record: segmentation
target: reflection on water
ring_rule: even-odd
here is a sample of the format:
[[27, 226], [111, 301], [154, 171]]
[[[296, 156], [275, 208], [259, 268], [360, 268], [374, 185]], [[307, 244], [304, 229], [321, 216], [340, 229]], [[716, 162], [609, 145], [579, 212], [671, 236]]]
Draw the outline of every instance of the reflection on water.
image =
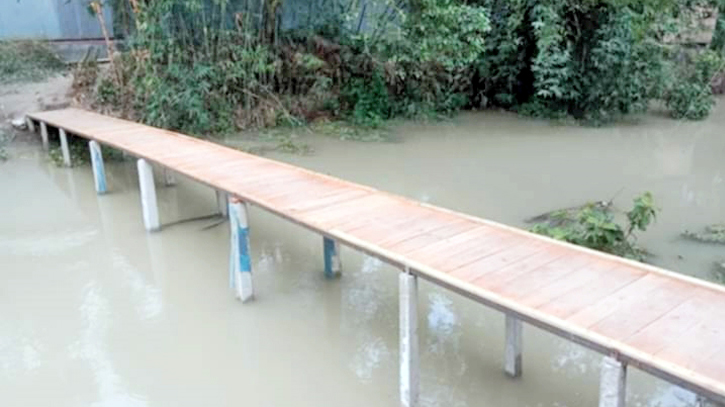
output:
[[81, 247], [87, 244], [97, 237], [98, 233], [94, 230], [61, 230], [51, 232], [50, 234], [46, 232], [20, 236], [0, 236], [0, 250], [16, 256], [28, 256], [33, 257], [50, 256], [62, 254], [74, 248]]
[[[227, 223], [206, 229], [201, 222], [179, 222], [216, 211], [214, 191], [182, 178], [175, 188], [157, 187], [163, 223], [176, 225], [152, 236], [143, 231], [134, 163], [107, 165], [111, 194], [96, 197], [89, 168], [58, 169], [44, 161], [37, 145], [17, 145], [15, 159], [0, 165], [0, 384], [0, 405], [45, 406], [320, 406], [398, 406], [398, 296], [396, 271], [377, 259], [342, 248], [343, 276], [331, 281], [322, 277], [322, 238], [254, 208], [250, 213], [256, 301], [242, 307], [228, 289], [229, 241]], [[662, 211], [652, 230], [641, 237], [641, 244], [654, 253], [653, 262], [684, 273], [711, 279], [712, 262], [721, 255], [721, 248], [679, 240], [679, 231], [721, 221], [725, 208], [723, 173], [725, 108], [721, 105], [707, 122], [680, 124], [653, 116], [638, 123], [598, 129], [556, 126], [499, 113], [469, 114], [439, 125], [406, 124], [397, 129], [402, 143], [346, 143], [323, 137], [307, 136], [317, 155], [272, 157], [428, 202], [522, 227], [524, 218], [550, 210], [617, 196], [616, 204], [624, 209], [639, 191], [652, 191]], [[515, 407], [596, 405], [600, 355], [526, 325], [524, 332], [524, 378], [510, 381], [503, 373], [503, 318], [499, 313], [421, 281], [419, 301], [421, 353], [422, 406], [498, 406]], [[684, 407], [695, 404], [695, 395], [632, 369], [629, 378], [628, 406]]]
[[117, 372], [106, 345], [106, 338], [110, 329], [111, 313], [108, 302], [103, 296], [103, 292], [95, 281], [86, 286], [82, 295], [82, 302], [79, 309], [84, 325], [80, 333], [80, 339], [70, 346], [69, 352], [73, 358], [81, 359], [87, 362], [91, 369], [98, 394], [98, 400], [92, 403], [93, 406], [104, 407], [140, 407], [148, 405], [143, 398], [130, 394], [128, 390], [124, 388], [124, 380]]
[[461, 333], [459, 330], [459, 322], [457, 317], [453, 310], [453, 303], [451, 299], [437, 292], [432, 292], [428, 294], [429, 310], [427, 314], [428, 329], [429, 333], [427, 348], [428, 352], [438, 354], [457, 349]]
[[159, 316], [163, 310], [163, 302], [160, 289], [146, 281], [145, 277], [117, 251], [111, 252], [111, 261], [114, 271], [118, 271], [122, 272], [131, 288], [136, 310], [140, 319], [146, 320], [155, 318]]

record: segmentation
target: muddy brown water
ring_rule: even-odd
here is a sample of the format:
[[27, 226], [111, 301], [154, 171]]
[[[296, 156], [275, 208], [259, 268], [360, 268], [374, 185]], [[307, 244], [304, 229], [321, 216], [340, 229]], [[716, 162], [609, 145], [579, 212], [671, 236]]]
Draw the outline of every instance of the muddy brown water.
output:
[[[228, 289], [228, 224], [214, 225], [218, 219], [174, 223], [215, 212], [214, 192], [183, 178], [176, 187], [158, 189], [163, 231], [149, 235], [143, 229], [134, 163], [106, 163], [111, 194], [96, 197], [89, 167], [67, 170], [48, 163], [37, 143], [17, 143], [11, 147], [12, 159], [0, 167], [0, 406], [398, 406], [397, 272], [378, 261], [343, 248], [343, 278], [331, 282], [323, 279], [321, 237], [254, 208], [251, 213], [251, 235], [256, 302], [241, 306]], [[534, 214], [617, 195], [616, 204], [626, 209], [640, 191], [651, 190], [662, 210], [656, 224], [641, 237], [641, 244], [654, 253], [653, 263], [690, 275], [712, 280], [711, 262], [725, 255], [723, 248], [679, 240], [679, 231], [725, 220], [725, 110], [722, 102], [710, 119], [699, 123], [680, 123], [652, 114], [639, 122], [598, 129], [558, 126], [496, 112], [465, 114], [446, 124], [405, 124], [395, 129], [400, 143], [355, 143], [308, 135], [303, 139], [315, 149], [314, 156], [272, 155], [281, 160], [435, 204], [518, 226]], [[596, 405], [600, 355], [532, 327], [524, 330], [524, 377], [513, 381], [503, 375], [503, 317], [499, 313], [423, 282], [420, 297], [422, 406], [580, 407]], [[628, 406], [685, 406], [694, 404], [693, 394], [631, 368], [629, 378]]]

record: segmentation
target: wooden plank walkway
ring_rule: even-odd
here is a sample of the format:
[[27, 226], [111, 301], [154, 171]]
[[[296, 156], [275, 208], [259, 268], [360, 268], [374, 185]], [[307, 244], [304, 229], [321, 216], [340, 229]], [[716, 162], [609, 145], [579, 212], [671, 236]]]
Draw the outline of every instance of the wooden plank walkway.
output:
[[577, 247], [489, 221], [429, 205], [349, 182], [176, 133], [75, 109], [29, 114], [33, 119], [146, 159], [217, 189], [222, 190], [289, 220], [482, 303], [500, 310], [514, 317], [596, 350], [626, 365], [634, 366], [720, 402], [725, 401], [725, 288], [668, 271]]

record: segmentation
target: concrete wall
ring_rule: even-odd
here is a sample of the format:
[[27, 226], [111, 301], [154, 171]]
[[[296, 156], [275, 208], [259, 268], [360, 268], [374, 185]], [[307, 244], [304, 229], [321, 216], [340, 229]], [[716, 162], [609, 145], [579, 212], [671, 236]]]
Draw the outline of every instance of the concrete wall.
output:
[[[88, 0], [0, 0], [0, 39], [37, 39], [60, 40], [76, 40], [102, 38], [102, 32], [97, 19], [87, 9]], [[104, 7], [104, 14], [109, 34], [113, 36], [113, 14], [109, 7]]]

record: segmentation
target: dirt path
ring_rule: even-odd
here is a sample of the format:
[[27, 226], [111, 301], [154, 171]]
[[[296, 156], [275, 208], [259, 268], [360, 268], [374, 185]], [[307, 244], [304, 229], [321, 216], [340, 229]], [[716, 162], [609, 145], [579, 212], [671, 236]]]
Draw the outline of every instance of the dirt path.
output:
[[19, 117], [23, 117], [26, 113], [34, 111], [47, 110], [54, 108], [61, 107], [70, 103], [70, 99], [68, 95], [72, 81], [72, 78], [70, 74], [54, 76], [42, 82], [12, 84], [0, 85], [0, 127], [9, 126], [11, 120]]

